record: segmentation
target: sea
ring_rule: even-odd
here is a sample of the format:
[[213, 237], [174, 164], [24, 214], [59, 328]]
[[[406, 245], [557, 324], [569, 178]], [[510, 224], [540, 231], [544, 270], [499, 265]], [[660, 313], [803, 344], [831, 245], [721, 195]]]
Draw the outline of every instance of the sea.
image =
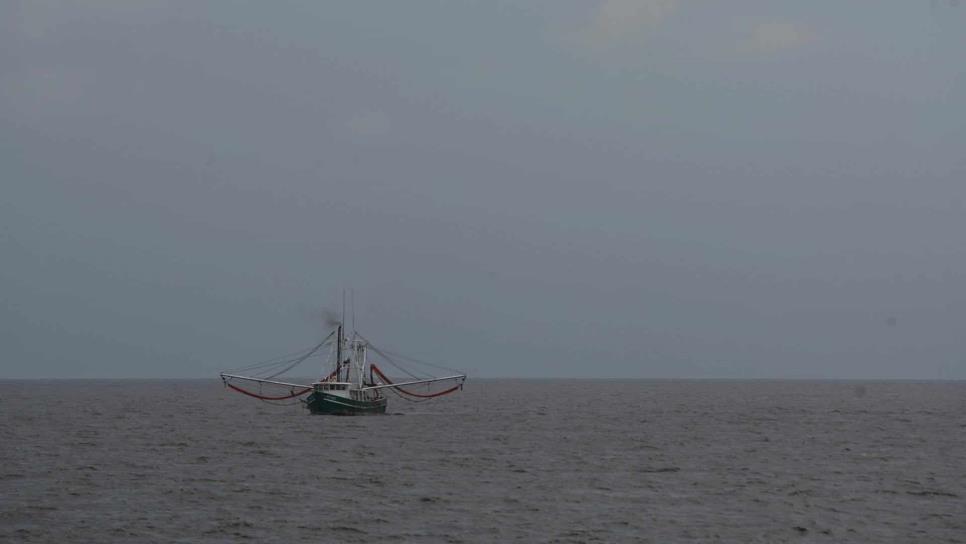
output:
[[300, 405], [273, 405], [226, 390], [218, 380], [158, 381], [0, 381], [0, 543], [148, 542], [413, 542], [418, 543], [581, 542], [835, 542], [915, 543], [966, 542], [966, 382], [543, 380], [471, 380], [462, 392], [428, 402], [412, 403], [391, 396], [387, 415], [348, 417], [311, 415]]

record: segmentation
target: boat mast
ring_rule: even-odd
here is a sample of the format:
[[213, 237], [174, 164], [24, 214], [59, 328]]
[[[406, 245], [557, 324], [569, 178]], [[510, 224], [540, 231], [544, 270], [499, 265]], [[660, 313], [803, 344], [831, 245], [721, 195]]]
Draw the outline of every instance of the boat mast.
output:
[[358, 371], [357, 378], [357, 386], [361, 389], [364, 385], [364, 377], [365, 367], [367, 363], [367, 350], [364, 341], [361, 341], [358, 348], [359, 352]]
[[336, 370], [336, 381], [341, 381], [342, 355], [342, 346], [343, 328], [341, 323], [338, 328], [336, 356], [337, 367]]
[[[346, 292], [343, 288], [342, 299], [342, 314], [339, 326], [338, 333], [337, 366], [337, 381], [343, 381], [342, 376], [342, 368], [343, 364], [342, 353], [342, 348], [344, 337], [344, 327], [346, 311]], [[348, 376], [348, 369], [347, 371], [347, 378]]]

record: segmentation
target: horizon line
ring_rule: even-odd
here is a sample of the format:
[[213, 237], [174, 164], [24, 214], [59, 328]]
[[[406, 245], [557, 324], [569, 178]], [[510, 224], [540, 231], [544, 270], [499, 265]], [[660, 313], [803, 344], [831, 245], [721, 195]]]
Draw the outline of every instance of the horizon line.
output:
[[[839, 382], [862, 381], [889, 382], [965, 382], [966, 377], [831, 377], [773, 376], [751, 377], [661, 377], [555, 376], [467, 376], [467, 381], [476, 380], [549, 380], [572, 381], [733, 381], [786, 381], [809, 382]], [[159, 377], [155, 376], [137, 377], [0, 377], [0, 382], [61, 381], [220, 381], [220, 377]]]

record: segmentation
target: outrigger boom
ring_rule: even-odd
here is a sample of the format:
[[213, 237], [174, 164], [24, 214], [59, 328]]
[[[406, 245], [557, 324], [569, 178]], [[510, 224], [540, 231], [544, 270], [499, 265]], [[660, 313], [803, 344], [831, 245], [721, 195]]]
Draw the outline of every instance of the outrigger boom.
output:
[[219, 373], [223, 381], [227, 381], [226, 378], [231, 379], [237, 379], [262, 383], [266, 383], [290, 387], [307, 388], [312, 387], [311, 385], [301, 384], [297, 384], [285, 382], [243, 376], [225, 373]]
[[362, 390], [372, 390], [412, 385], [442, 381], [449, 380], [458, 380], [463, 381], [466, 377], [465, 373], [464, 375], [456, 375], [452, 376], [428, 379], [422, 380], [388, 384], [377, 385], [373, 386], [363, 387]]
[[[220, 373], [220, 377], [224, 380], [227, 379], [236, 379], [283, 386], [290, 387], [306, 388], [316, 384], [331, 383], [326, 381], [315, 382], [311, 385], [307, 384], [298, 384], [287, 382], [256, 378], [226, 373]], [[466, 374], [420, 380], [363, 387], [361, 390], [372, 390], [436, 382], [450, 380], [465, 380]]]

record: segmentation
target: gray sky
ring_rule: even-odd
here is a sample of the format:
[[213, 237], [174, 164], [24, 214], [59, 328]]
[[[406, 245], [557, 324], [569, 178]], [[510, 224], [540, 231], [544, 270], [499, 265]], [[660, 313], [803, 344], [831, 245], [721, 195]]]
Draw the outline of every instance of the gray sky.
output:
[[198, 377], [314, 344], [322, 307], [337, 308], [343, 287], [356, 289], [358, 328], [378, 345], [487, 376], [966, 378], [966, 7], [950, 1], [563, 0], [519, 2], [58, 2], [13, 0], [0, 5], [0, 377]]

